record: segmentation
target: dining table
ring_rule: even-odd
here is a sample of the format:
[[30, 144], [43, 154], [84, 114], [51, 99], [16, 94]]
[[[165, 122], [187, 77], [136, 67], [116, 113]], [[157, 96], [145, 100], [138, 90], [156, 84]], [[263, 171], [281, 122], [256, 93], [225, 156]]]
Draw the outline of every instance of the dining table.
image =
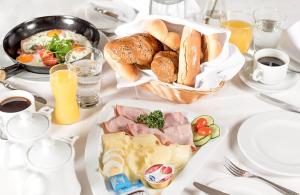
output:
[[[147, 92], [138, 87], [122, 88], [118, 90], [115, 74], [106, 62], [103, 67], [101, 90], [101, 105], [90, 109], [80, 109], [80, 119], [77, 123], [70, 125], [59, 125], [52, 123], [50, 131], [51, 136], [80, 136], [79, 140], [75, 143], [75, 152], [76, 150], [75, 163], [76, 173], [81, 186], [81, 195], [91, 195], [93, 194], [86, 174], [84, 156], [87, 137], [89, 132], [96, 126], [102, 106], [112, 100], [123, 99], [133, 99], [137, 100], [141, 99], [156, 102], [161, 102], [183, 108], [199, 114], [208, 114], [216, 117], [229, 132], [222, 140], [215, 150], [211, 152], [205, 163], [192, 180], [207, 184], [218, 179], [234, 177], [224, 168], [224, 156], [234, 161], [237, 165], [266, 178], [278, 184], [297, 192], [300, 192], [300, 177], [292, 177], [273, 174], [262, 169], [252, 163], [244, 156], [239, 147], [237, 141], [237, 133], [241, 124], [248, 118], [256, 114], [272, 111], [278, 111], [282, 110], [281, 108], [265, 102], [258, 97], [259, 92], [243, 83], [238, 75], [225, 83], [221, 90], [203, 97], [191, 104], [179, 104], [165, 100]], [[0, 0], [0, 66], [10, 66], [13, 62], [6, 56], [2, 46], [2, 42], [6, 33], [13, 27], [24, 21], [38, 16], [59, 14], [76, 16], [76, 10], [89, 1], [75, 0], [53, 0], [49, 1], [43, 0], [20, 0], [16, 1], [4, 0]], [[283, 25], [287, 27], [298, 20], [300, 20], [300, 12], [299, 14], [300, 1], [292, 0], [287, 0], [283, 1], [277, 0], [226, 0], [226, 9], [231, 10], [244, 10], [250, 13], [254, 10], [263, 6], [270, 6], [278, 8], [287, 15]], [[31, 73], [23, 72], [8, 79], [8, 82], [17, 88], [38, 94], [46, 99], [49, 106], [54, 106], [54, 100], [51, 91], [49, 80], [45, 75], [40, 76], [34, 75]], [[300, 107], [300, 82], [296, 82], [292, 87], [286, 90], [277, 91], [270, 94], [273, 97]], [[0, 169], [0, 195], [17, 195], [17, 189], [13, 180], [10, 176], [9, 172]], [[149, 1], [124, 0], [130, 6], [134, 6], [141, 14], [146, 14]], [[184, 190], [183, 194], [197, 194], [200, 192], [190, 183]], [[4, 86], [0, 85], [0, 94], [9, 91]], [[245, 64], [252, 63], [252, 59], [248, 57]], [[33, 77], [38, 79], [27, 79]]]

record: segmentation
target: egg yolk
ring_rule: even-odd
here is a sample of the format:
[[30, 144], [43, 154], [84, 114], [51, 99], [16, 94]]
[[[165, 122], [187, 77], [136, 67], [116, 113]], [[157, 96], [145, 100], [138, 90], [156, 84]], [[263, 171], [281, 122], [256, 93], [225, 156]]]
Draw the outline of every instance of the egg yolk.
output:
[[72, 43], [72, 49], [74, 49], [74, 51], [79, 52], [83, 51], [85, 48], [79, 44], [74, 43], [73, 45]]
[[54, 37], [56, 34], [57, 36], [60, 35], [62, 32], [62, 30], [57, 29], [53, 29], [53, 30], [48, 31], [47, 36], [50, 37]]
[[23, 63], [27, 63], [33, 61], [34, 57], [32, 54], [22, 54], [16, 58], [17, 61]]

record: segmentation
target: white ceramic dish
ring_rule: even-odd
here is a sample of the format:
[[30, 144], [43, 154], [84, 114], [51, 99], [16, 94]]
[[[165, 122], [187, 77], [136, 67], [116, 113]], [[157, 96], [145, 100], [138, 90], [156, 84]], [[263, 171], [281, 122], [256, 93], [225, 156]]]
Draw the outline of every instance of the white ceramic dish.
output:
[[234, 177], [231, 177], [227, 178], [219, 179], [210, 183], [209, 186], [231, 195], [268, 195], [266, 194], [273, 195], [280, 195], [280, 193], [271, 187], [264, 183], [258, 180], [249, 178]]
[[[34, 82], [49, 82], [49, 78], [50, 78], [49, 74], [38, 74], [26, 71], [25, 71], [18, 74], [11, 78], [8, 79], [12, 82], [13, 82], [17, 80], [19, 81], [19, 80], [23, 81], [22, 80]], [[100, 41], [98, 45], [98, 48], [102, 51], [105, 45], [109, 40], [109, 39], [103, 32], [99, 31], [100, 37]]]
[[[136, 13], [134, 9], [125, 4], [120, 1], [116, 0], [99, 0], [97, 1], [93, 1], [88, 3], [84, 6], [81, 8], [77, 10], [77, 15], [79, 15], [93, 24], [99, 29], [109, 33], [113, 33], [116, 27], [120, 25], [124, 22], [128, 22], [132, 21], [136, 17]], [[117, 14], [122, 21], [120, 21], [110, 18], [103, 14], [96, 11], [95, 12], [95, 7], [105, 10], [107, 10], [116, 14]]]
[[[114, 192], [110, 190], [110, 186], [108, 186], [101, 174], [98, 172], [99, 162], [99, 157], [102, 151], [102, 143], [101, 136], [103, 132], [102, 128], [98, 124], [108, 120], [114, 116], [114, 106], [117, 104], [138, 107], [153, 110], [158, 108], [163, 111], [172, 111], [183, 112], [187, 116], [190, 121], [196, 117], [206, 113], [192, 113], [185, 109], [181, 109], [180, 107], [162, 103], [138, 100], [114, 100], [104, 106], [102, 110], [98, 115], [97, 124], [95, 124], [95, 128], [91, 130], [88, 136], [86, 144], [85, 153], [85, 159], [86, 171], [89, 182], [94, 195], [105, 194], [105, 195], [114, 194]], [[221, 141], [227, 133], [227, 130], [222, 126], [217, 118], [215, 118], [216, 123], [221, 127], [221, 136], [217, 138], [210, 141], [197, 152], [190, 160], [185, 167], [168, 187], [161, 191], [161, 194], [171, 195], [181, 194], [185, 186], [190, 183], [193, 178], [198, 172], [198, 171], [209, 158], [213, 153], [216, 147]], [[156, 190], [149, 190], [152, 195], [153, 193], [157, 194], [159, 192]]]
[[273, 85], [268, 85], [258, 82], [254, 81], [251, 76], [252, 70], [253, 69], [252, 65], [247, 65], [249, 66], [246, 66], [240, 71], [239, 76], [242, 81], [248, 86], [253, 89], [262, 92], [267, 92], [265, 93], [272, 92], [276, 92], [286, 90], [292, 87], [298, 82], [299, 78], [298, 74], [294, 72], [288, 71], [286, 76], [284, 80], [281, 83]]
[[300, 144], [299, 140], [300, 136], [300, 114], [284, 111], [273, 111], [271, 112], [263, 113], [255, 115], [246, 120], [240, 127], [237, 138], [239, 147], [245, 156], [253, 163], [265, 170], [276, 174], [290, 176], [300, 176]]

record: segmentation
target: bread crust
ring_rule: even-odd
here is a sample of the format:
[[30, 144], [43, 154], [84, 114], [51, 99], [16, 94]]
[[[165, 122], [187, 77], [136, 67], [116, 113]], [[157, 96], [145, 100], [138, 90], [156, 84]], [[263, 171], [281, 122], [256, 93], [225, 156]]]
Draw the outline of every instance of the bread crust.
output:
[[155, 19], [157, 20], [152, 20], [147, 22], [146, 27], [146, 31], [149, 33], [164, 44], [174, 51], [178, 51], [180, 46], [180, 36], [178, 33], [174, 32], [169, 32], [167, 27], [165, 23], [161, 20], [159, 19]]
[[134, 65], [138, 65], [140, 67], [149, 69], [154, 56], [157, 52], [163, 50], [163, 45], [151, 35], [147, 33], [139, 33], [131, 36], [125, 37], [118, 39], [113, 40], [106, 44], [104, 48], [104, 56], [109, 64], [120, 76], [129, 81], [133, 81], [138, 79], [140, 74], [138, 68]]
[[201, 33], [190, 28], [186, 26], [185, 26], [182, 33], [180, 48], [179, 60], [179, 64], [178, 77], [177, 82], [181, 84], [189, 86], [194, 87], [196, 77], [201, 71], [200, 63], [201, 63], [200, 59], [202, 54], [201, 53]]
[[151, 64], [151, 69], [156, 75], [159, 80], [163, 82], [170, 83], [175, 82], [177, 79], [178, 64], [179, 60], [178, 57], [178, 53], [173, 51], [160, 51], [155, 55], [153, 60]]

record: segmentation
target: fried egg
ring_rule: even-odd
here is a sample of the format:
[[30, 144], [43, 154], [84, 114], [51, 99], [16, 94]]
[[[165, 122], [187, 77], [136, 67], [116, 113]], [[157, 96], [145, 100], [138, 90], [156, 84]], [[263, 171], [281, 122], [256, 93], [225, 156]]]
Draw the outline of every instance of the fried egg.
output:
[[80, 34], [73, 32], [69, 30], [57, 29], [51, 29], [53, 30], [44, 31], [33, 35], [21, 41], [21, 50], [26, 53], [34, 53], [35, 51], [35, 47], [38, 46], [45, 46], [51, 41], [54, 36], [58, 36], [60, 38], [58, 39], [68, 40], [72, 40], [73, 44], [87, 47], [91, 47], [92, 46], [89, 40], [84, 36]]
[[26, 53], [22, 54], [16, 58], [17, 61], [23, 64], [31, 65], [36, 66], [44, 66], [42, 59], [38, 53], [30, 54], [24, 54]]

